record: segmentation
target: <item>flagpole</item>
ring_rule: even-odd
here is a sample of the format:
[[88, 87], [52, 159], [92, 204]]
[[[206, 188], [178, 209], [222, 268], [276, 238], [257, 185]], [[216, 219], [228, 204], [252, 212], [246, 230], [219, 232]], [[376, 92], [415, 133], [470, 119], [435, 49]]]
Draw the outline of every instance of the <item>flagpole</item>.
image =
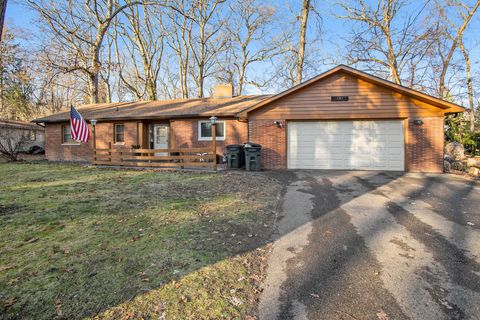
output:
[[93, 142], [93, 160], [96, 161], [96, 130], [95, 128], [97, 121], [98, 120], [92, 119], [90, 121], [91, 125], [92, 124]]

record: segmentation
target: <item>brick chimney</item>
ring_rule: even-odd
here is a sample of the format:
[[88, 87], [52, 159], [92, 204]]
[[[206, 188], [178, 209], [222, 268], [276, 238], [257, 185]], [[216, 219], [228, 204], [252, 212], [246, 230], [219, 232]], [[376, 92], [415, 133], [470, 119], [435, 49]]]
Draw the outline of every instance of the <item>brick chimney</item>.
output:
[[233, 96], [233, 85], [231, 84], [218, 84], [215, 86], [214, 93], [214, 98], [220, 99], [223, 98], [232, 98]]

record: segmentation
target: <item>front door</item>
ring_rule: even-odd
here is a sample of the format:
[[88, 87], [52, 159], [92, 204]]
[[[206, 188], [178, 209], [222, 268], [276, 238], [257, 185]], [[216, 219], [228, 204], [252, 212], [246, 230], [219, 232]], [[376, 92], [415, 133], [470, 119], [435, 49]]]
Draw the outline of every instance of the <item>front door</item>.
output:
[[[161, 124], [156, 124], [155, 123], [153, 132], [154, 134], [154, 149], [168, 149], [169, 147], [169, 126], [167, 125]], [[155, 155], [160, 156], [165, 156], [169, 154], [165, 152], [160, 152], [162, 153], [155, 153]]]

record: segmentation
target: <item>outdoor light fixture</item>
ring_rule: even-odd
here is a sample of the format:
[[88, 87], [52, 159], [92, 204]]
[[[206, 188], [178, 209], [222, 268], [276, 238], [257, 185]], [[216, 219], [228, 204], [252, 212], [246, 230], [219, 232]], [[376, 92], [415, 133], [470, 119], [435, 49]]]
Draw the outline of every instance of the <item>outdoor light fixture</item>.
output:
[[215, 116], [213, 116], [209, 118], [210, 121], [213, 126], [214, 123], [215, 125], [217, 121], [217, 117]]
[[282, 123], [280, 121], [276, 120], [274, 122], [274, 126], [275, 124], [278, 128], [282, 128]]
[[414, 125], [421, 126], [423, 123], [424, 122], [420, 119], [416, 119], [413, 121]]
[[95, 124], [96, 126], [97, 120], [95, 119], [91, 119], [90, 121], [91, 125], [95, 127]]

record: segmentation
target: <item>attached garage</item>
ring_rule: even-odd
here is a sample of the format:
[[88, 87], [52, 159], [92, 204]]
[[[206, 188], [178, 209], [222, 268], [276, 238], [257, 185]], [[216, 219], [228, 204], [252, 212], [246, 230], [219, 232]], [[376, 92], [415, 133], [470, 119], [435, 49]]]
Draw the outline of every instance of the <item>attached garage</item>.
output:
[[262, 154], [262, 166], [267, 169], [318, 169], [377, 170], [423, 172], [443, 172], [444, 126], [444, 115], [463, 112], [464, 108], [457, 105], [399, 85], [346, 66], [340, 65], [312, 79], [269, 98], [237, 114], [237, 117], [248, 121], [248, 140], [263, 145]]
[[404, 171], [404, 157], [403, 120], [373, 120], [371, 121], [292, 121], [287, 124], [288, 139], [287, 144], [287, 163], [289, 169], [329, 169], [352, 170], [379, 170]]

